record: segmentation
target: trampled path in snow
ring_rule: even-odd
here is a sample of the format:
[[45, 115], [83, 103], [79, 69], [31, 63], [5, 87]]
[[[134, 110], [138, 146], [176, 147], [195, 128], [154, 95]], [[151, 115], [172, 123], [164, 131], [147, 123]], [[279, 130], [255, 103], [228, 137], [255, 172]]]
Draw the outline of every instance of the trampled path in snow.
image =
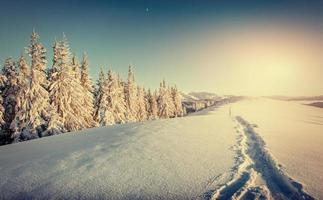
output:
[[302, 199], [306, 200], [311, 199], [315, 199], [303, 191], [302, 185], [291, 178], [280, 168], [277, 162], [265, 147], [265, 143], [259, 135], [254, 130], [255, 125], [250, 124], [241, 117], [237, 115], [234, 119], [237, 123], [236, 129], [239, 136], [237, 151], [237, 155], [240, 160], [240, 163], [236, 169], [234, 174], [234, 178], [220, 188], [213, 194], [212, 199], [275, 199]]
[[212, 107], [202, 111], [182, 118], [159, 120], [98, 128], [39, 139], [17, 144], [0, 146], [0, 199], [311, 199], [313, 198], [302, 190], [302, 185], [288, 176], [271, 154], [267, 149], [264, 141], [255, 130], [255, 125], [250, 124], [242, 117], [232, 116], [230, 104], [217, 107]]
[[289, 101], [282, 101], [263, 98], [252, 98], [231, 105], [233, 116], [240, 116], [248, 122], [257, 125], [253, 128], [266, 144], [265, 147], [271, 154], [279, 164], [280, 168], [295, 180], [303, 185], [304, 190], [313, 197], [317, 199], [323, 199], [323, 148], [322, 144], [323, 134], [323, 109], [306, 105], [309, 102]]

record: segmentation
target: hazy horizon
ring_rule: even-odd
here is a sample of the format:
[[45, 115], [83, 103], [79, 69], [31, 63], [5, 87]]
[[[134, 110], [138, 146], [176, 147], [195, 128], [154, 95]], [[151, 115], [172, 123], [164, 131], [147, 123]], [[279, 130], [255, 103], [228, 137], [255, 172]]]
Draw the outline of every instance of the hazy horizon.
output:
[[104, 1], [86, 2], [73, 0], [68, 2], [60, 1], [53, 2], [21, 1], [2, 1], [0, 8], [0, 24], [2, 28], [0, 35], [0, 61], [2, 66], [6, 57], [13, 57], [16, 61], [29, 42], [29, 38], [33, 27], [39, 33], [41, 42], [45, 45], [48, 52], [48, 67], [51, 67], [52, 43], [65, 33], [70, 43], [72, 52], [80, 59], [84, 50], [89, 56], [91, 77], [96, 80], [100, 66], [107, 70], [111, 68], [125, 77], [129, 63], [134, 66], [137, 82], [146, 87], [157, 88], [160, 80], [164, 78], [171, 84], [175, 84], [184, 92], [203, 91], [226, 95], [237, 95], [260, 96], [274, 95], [295, 96], [313, 96], [322, 95], [323, 87], [322, 81], [323, 63], [322, 14], [320, 10], [323, 6], [322, 2], [301, 3], [290, 1], [253, 2], [233, 3], [217, 1], [142, 1]]

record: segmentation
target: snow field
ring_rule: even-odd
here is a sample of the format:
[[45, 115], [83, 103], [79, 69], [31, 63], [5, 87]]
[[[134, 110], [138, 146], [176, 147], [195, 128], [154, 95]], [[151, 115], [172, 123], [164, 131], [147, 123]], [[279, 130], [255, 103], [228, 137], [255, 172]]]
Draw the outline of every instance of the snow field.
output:
[[187, 199], [204, 198], [232, 178], [232, 169], [236, 166], [235, 153], [232, 148], [236, 143], [235, 125], [228, 115], [228, 106], [219, 108], [213, 108], [182, 118], [158, 120], [141, 123], [136, 123], [91, 129], [74, 133], [66, 134], [0, 147], [1, 178], [0, 183], [1, 199], [25, 198], [46, 199], [68, 198], [73, 199], [100, 199], [104, 198], [115, 199]]
[[323, 185], [322, 187], [323, 161], [322, 134], [323, 126], [323, 109], [309, 106], [303, 104], [304, 102], [283, 101], [260, 98], [257, 99], [242, 101], [232, 105], [232, 111], [233, 115], [240, 116], [251, 124], [255, 124], [254, 130], [262, 139], [266, 144], [266, 148], [279, 164], [279, 168], [285, 172], [290, 177], [300, 183], [304, 187], [303, 189], [312, 196], [318, 199], [323, 199]]

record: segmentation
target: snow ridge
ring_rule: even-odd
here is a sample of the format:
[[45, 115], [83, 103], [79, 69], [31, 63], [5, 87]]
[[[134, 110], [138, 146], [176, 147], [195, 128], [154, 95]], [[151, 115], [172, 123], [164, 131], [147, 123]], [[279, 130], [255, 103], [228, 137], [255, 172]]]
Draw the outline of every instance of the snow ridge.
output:
[[250, 124], [241, 117], [239, 116], [233, 119], [237, 122], [236, 130], [238, 134], [238, 144], [236, 148], [237, 155], [236, 160], [237, 160], [236, 167], [232, 169], [233, 177], [230, 181], [215, 191], [211, 197], [211, 199], [258, 199], [303, 199], [301, 200], [315, 199], [305, 192], [304, 193], [302, 184], [294, 180], [285, 173], [278, 164], [277, 162], [266, 148], [263, 140], [254, 130], [255, 125]]

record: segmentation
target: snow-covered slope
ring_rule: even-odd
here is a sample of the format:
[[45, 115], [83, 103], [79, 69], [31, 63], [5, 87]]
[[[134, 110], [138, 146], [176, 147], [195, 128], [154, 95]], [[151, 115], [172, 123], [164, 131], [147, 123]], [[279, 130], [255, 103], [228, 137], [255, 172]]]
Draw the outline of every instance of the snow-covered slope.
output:
[[233, 122], [228, 115], [228, 106], [217, 109], [213, 108], [186, 117], [166, 120], [160, 120], [99, 128], [73, 133], [61, 135], [0, 147], [0, 199], [34, 198], [41, 199], [58, 199], [62, 198], [85, 199], [154, 199], [158, 198], [175, 199], [189, 199], [210, 196], [213, 191], [232, 178], [232, 170], [237, 163], [235, 159], [235, 152], [232, 147], [236, 144], [236, 135]]
[[298, 103], [264, 99], [246, 100], [230, 104], [225, 104], [218, 108], [212, 107], [182, 118], [159, 120], [100, 128], [56, 136], [0, 147], [0, 199], [105, 199], [266, 199], [313, 199], [312, 196], [322, 199], [322, 184], [323, 164], [322, 134], [323, 116], [322, 109], [308, 106]]
[[265, 142], [267, 147], [279, 164], [282, 164], [284, 169], [290, 176], [303, 184], [305, 188], [310, 194], [319, 199], [323, 199], [323, 145], [323, 109], [304, 105], [303, 102], [284, 101], [265, 99], [257, 99], [242, 101], [236, 104], [232, 104], [232, 115], [241, 116], [250, 123], [256, 126], [254, 129], [262, 138]]
[[207, 92], [191, 92], [187, 94], [183, 93], [181, 93], [182, 100], [185, 101], [190, 101], [207, 100], [216, 100], [221, 98], [221, 96], [216, 95], [218, 94]]
[[217, 99], [221, 97], [217, 95], [218, 94], [207, 92], [190, 92], [188, 95], [200, 100], [211, 99]]
[[186, 94], [182, 92], [180, 93], [182, 101], [195, 101], [199, 100], [199, 99], [195, 97], [188, 94]]
[[206, 99], [213, 99], [218, 98], [218, 95], [214, 94], [215, 93], [205, 92], [192, 92], [187, 95], [189, 95], [201, 100]]

